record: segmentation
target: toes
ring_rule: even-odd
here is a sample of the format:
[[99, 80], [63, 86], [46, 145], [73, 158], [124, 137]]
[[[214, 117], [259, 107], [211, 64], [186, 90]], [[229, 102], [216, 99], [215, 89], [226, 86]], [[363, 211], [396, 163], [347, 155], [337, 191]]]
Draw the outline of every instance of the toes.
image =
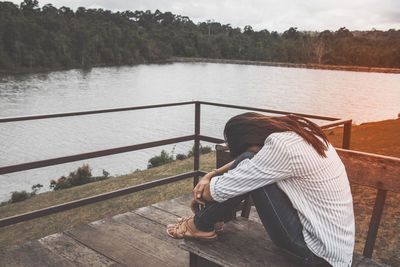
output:
[[175, 229], [177, 226], [176, 224], [169, 224], [171, 225], [167, 225], [167, 229], [170, 231]]
[[168, 228], [167, 231], [169, 234], [174, 235], [174, 233], [175, 229], [173, 228]]

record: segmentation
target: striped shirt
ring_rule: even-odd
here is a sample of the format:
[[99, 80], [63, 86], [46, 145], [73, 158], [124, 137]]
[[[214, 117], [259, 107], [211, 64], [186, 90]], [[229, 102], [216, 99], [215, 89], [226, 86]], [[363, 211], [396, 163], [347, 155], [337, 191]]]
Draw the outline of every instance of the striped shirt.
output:
[[297, 212], [303, 227], [303, 235], [307, 246], [314, 254], [324, 259], [334, 266], [351, 266], [354, 246], [355, 229], [352, 197], [349, 183], [344, 166], [331, 144], [326, 152], [327, 157], [321, 157], [311, 145], [306, 142], [303, 138], [294, 132], [288, 131], [269, 135], [260, 151], [251, 159], [246, 159], [240, 162], [235, 169], [230, 170], [222, 175], [211, 178], [210, 192], [215, 201], [222, 202], [233, 197], [246, 193], [274, 182], [287, 195]]

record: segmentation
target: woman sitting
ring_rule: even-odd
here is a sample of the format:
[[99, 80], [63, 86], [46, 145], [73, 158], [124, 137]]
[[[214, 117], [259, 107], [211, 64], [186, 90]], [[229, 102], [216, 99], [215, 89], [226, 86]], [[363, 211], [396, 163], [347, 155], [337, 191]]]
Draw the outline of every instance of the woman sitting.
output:
[[352, 197], [349, 183], [344, 166], [336, 152], [321, 129], [311, 121], [294, 115], [278, 117], [269, 117], [257, 113], [249, 112], [231, 118], [225, 125], [224, 136], [232, 156], [237, 159], [218, 169], [205, 175], [194, 189], [194, 198], [191, 205], [196, 214], [191, 217], [181, 219], [175, 224], [168, 226], [167, 233], [174, 238], [193, 238], [210, 241], [216, 239], [215, 223], [222, 222], [226, 214], [232, 211], [248, 193], [251, 195], [261, 220], [272, 241], [289, 255], [301, 263], [310, 265], [329, 264], [335, 266], [351, 266], [354, 246], [354, 218]]

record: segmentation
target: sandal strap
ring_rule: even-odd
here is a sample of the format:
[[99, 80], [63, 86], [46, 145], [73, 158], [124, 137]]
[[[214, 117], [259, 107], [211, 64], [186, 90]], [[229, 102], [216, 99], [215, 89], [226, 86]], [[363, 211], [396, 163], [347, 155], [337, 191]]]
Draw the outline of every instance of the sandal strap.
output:
[[188, 228], [186, 222], [187, 224], [187, 220], [177, 223], [174, 229], [174, 234], [172, 234], [176, 237], [180, 238], [184, 237], [186, 232], [187, 232]]
[[178, 223], [182, 223], [189, 220], [193, 218], [195, 216], [191, 215], [193, 216], [183, 217], [182, 217], [178, 219]]

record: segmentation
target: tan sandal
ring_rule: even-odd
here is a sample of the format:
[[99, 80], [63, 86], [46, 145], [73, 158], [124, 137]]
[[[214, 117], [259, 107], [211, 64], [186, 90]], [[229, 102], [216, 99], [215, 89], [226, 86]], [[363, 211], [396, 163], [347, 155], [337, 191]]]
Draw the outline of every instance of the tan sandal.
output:
[[[222, 221], [220, 222], [216, 222], [214, 226], [216, 234], [219, 235], [223, 234], [224, 232], [224, 222]], [[190, 217], [185, 217], [179, 218], [177, 219], [177, 223], [180, 223], [186, 220], [186, 221], [194, 217], [192, 216], [188, 216]]]
[[[209, 232], [203, 232], [201, 231], [194, 233], [192, 228], [189, 227], [188, 221], [194, 217], [192, 216], [188, 217], [184, 217], [180, 219], [177, 223], [173, 225], [168, 225], [167, 232], [167, 234], [171, 237], [175, 239], [183, 239], [181, 238], [190, 239], [197, 239], [201, 241], [213, 241], [217, 239], [217, 235], [216, 235], [215, 231]], [[174, 226], [172, 234], [169, 230], [170, 226]]]

